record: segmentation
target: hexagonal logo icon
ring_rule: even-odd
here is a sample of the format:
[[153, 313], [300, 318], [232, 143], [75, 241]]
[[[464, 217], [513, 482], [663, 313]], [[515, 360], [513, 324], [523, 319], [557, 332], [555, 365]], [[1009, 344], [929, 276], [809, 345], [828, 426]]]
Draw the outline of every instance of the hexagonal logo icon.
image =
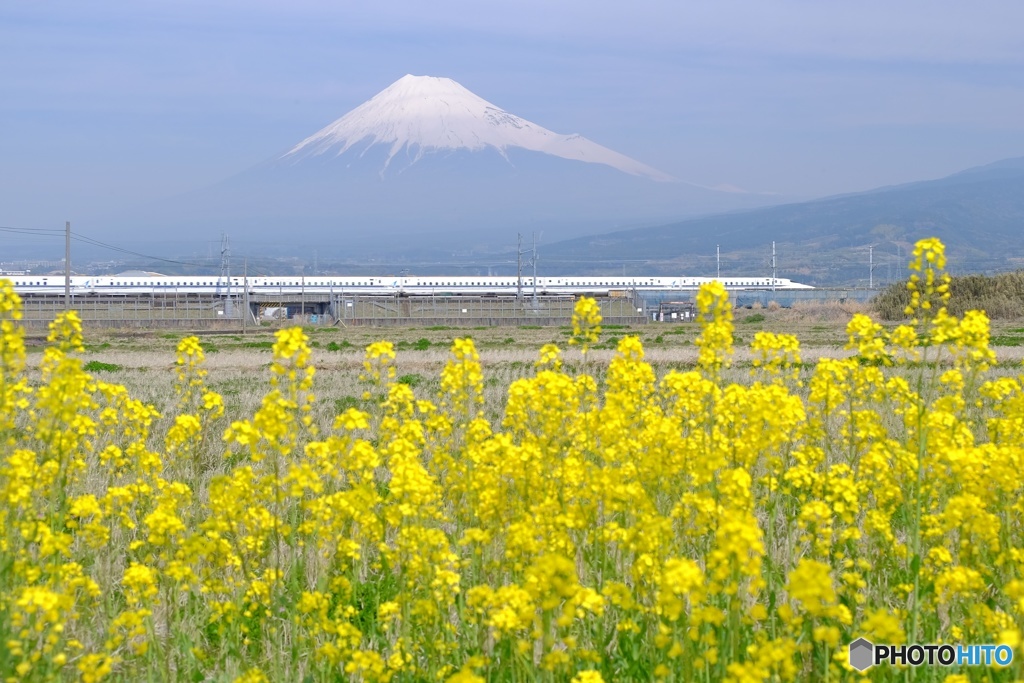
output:
[[874, 645], [869, 641], [862, 637], [850, 642], [849, 649], [849, 665], [861, 673], [873, 665], [873, 655]]

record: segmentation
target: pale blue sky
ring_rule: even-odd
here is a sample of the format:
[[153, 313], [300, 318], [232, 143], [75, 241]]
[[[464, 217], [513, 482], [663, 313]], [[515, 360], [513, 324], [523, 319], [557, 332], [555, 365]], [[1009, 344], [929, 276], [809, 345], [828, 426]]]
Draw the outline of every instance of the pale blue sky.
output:
[[356, 106], [406, 73], [451, 77], [491, 102], [559, 133], [577, 133], [688, 181], [809, 197], [935, 177], [1024, 152], [1024, 3], [929, 0], [834, 2], [809, 1], [609, 2], [574, 0], [495, 3], [444, 0], [359, 3], [314, 0], [225, 2], [189, 0], [154, 2], [8, 0], [0, 5], [0, 225], [42, 227], [214, 183], [280, 152]]

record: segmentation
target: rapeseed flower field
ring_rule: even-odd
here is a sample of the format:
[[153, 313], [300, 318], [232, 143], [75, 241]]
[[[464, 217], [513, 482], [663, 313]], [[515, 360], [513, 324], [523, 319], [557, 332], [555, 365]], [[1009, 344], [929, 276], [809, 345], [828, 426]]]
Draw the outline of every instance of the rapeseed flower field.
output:
[[[310, 347], [301, 328], [278, 332], [261, 407], [246, 418], [225, 415], [224, 400], [208, 387], [202, 346], [193, 336], [178, 344], [175, 414], [167, 416], [83, 371], [81, 322], [70, 312], [55, 319], [37, 376], [28, 373], [18, 297], [7, 282], [0, 285], [0, 675], [3, 681], [450, 681], [624, 681], [1019, 680], [1024, 612], [1024, 392], [1021, 377], [991, 376], [988, 320], [982, 311], [950, 316], [942, 243], [919, 241], [911, 263], [909, 322], [889, 331], [862, 314], [848, 322], [850, 357], [804, 365], [795, 336], [760, 332], [754, 338], [749, 383], [724, 382], [733, 352], [732, 307], [721, 284], [700, 290], [697, 365], [656, 376], [637, 337], [625, 337], [598, 383], [585, 351], [600, 338], [600, 315], [592, 300], [579, 301], [571, 341], [581, 352], [544, 345], [531, 375], [509, 385], [502, 419], [489, 422], [482, 412], [484, 373], [472, 340], [456, 339], [436, 396], [421, 396], [395, 378], [395, 348], [385, 340], [367, 347], [363, 375], [367, 410], [348, 408], [324, 431], [310, 417], [318, 400]], [[877, 643], [1006, 643], [1018, 654], [1010, 667], [851, 669], [846, 646], [859, 636]]]

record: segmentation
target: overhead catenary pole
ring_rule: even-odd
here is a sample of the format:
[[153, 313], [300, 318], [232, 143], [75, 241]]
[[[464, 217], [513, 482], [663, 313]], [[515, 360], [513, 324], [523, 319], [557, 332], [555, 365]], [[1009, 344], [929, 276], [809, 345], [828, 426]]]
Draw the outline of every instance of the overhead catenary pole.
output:
[[772, 292], [776, 291], [776, 253], [775, 242], [773, 239], [772, 244]]
[[534, 308], [537, 309], [537, 240], [537, 236], [535, 231], [533, 234], [533, 254], [532, 258], [533, 272], [533, 292], [532, 303]]
[[70, 282], [71, 272], [70, 266], [71, 260], [71, 240], [70, 221], [66, 221], [65, 232], [65, 310], [70, 312], [71, 306], [71, 280]]
[[244, 310], [242, 318], [242, 328], [243, 336], [247, 331], [247, 320], [251, 313], [248, 296], [249, 292], [247, 277], [247, 256], [244, 260], [243, 273], [243, 290]]
[[873, 261], [873, 245], [869, 245], [869, 290], [873, 288], [873, 270], [874, 266]]
[[522, 252], [522, 237], [521, 233], [517, 233], [518, 240], [517, 255], [517, 301], [522, 301]]
[[229, 237], [227, 233], [222, 233], [221, 248], [221, 277], [225, 284], [225, 317], [229, 319], [233, 316], [231, 297], [230, 264], [230, 254]]
[[716, 279], [720, 279], [720, 245], [716, 245]]

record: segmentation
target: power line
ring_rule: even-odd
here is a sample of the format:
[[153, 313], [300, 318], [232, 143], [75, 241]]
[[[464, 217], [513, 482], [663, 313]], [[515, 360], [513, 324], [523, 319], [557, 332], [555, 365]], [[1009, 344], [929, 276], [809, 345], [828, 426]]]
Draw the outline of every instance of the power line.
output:
[[[201, 268], [212, 268], [216, 267], [215, 259], [211, 259], [207, 262], [187, 261], [172, 259], [146, 254], [100, 241], [72, 231], [72, 239], [90, 245], [141, 258], [170, 264]], [[271, 264], [276, 262], [272, 257], [265, 257], [256, 260]], [[255, 276], [266, 275], [270, 272], [257, 269]], [[229, 257], [235, 266], [242, 257]]]
[[[103, 242], [79, 233], [70, 231], [71, 239], [86, 244], [145, 259], [186, 266], [197, 267], [209, 267], [210, 264], [184, 261], [160, 257], [139, 252]], [[32, 228], [16, 226], [0, 226], [0, 232], [38, 236], [56, 237], [68, 233], [67, 229]]]
[[9, 226], [0, 226], [0, 231], [21, 234], [50, 234], [52, 235], [64, 233], [64, 230], [58, 229], [50, 229], [28, 228]]
[[60, 229], [48, 229], [30, 228], [11, 226], [0, 226], [0, 233], [4, 233], [10, 235], [20, 235], [25, 236], [19, 242], [42, 241], [63, 235], [65, 231]]
[[72, 238], [79, 242], [142, 258], [178, 265], [197, 267], [209, 267], [210, 264], [191, 262], [165, 258], [141, 253], [128, 249], [108, 244], [80, 234], [72, 232]]

